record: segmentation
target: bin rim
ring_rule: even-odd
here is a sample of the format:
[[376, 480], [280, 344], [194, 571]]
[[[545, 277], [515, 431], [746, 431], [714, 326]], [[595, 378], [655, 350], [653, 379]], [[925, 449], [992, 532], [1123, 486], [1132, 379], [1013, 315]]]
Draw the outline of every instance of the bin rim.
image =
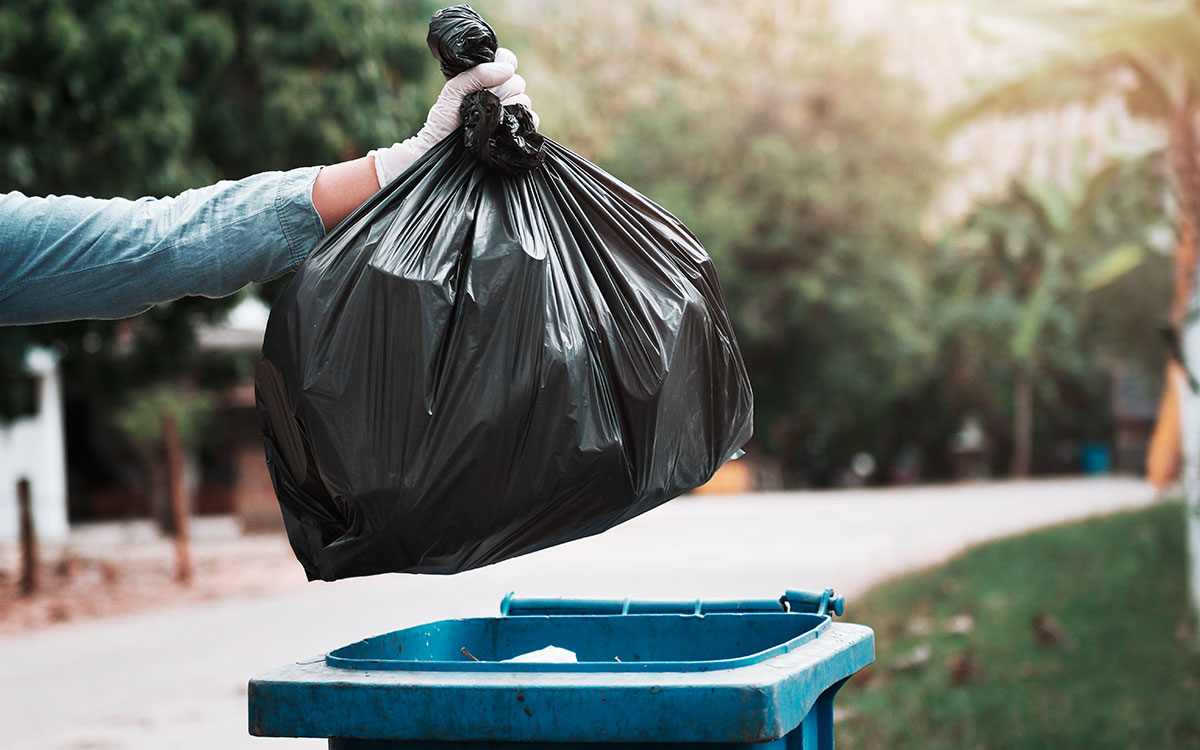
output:
[[795, 637], [754, 653], [725, 659], [674, 661], [618, 661], [534, 662], [357, 658], [347, 655], [363, 644], [413, 629], [407, 628], [363, 639], [328, 652], [323, 661], [332, 668], [359, 671], [466, 672], [561, 673], [708, 672], [750, 666], [787, 653], [816, 639], [831, 625], [830, 615], [807, 612], [759, 612], [743, 613], [681, 614], [676, 613], [561, 615], [508, 615], [496, 617], [436, 621], [413, 627], [433, 627], [473, 621], [516, 622], [553, 618], [558, 621], [575, 619], [584, 620], [646, 618], [673, 618], [681, 620], [703, 620], [707, 618], [791, 618], [807, 625]]

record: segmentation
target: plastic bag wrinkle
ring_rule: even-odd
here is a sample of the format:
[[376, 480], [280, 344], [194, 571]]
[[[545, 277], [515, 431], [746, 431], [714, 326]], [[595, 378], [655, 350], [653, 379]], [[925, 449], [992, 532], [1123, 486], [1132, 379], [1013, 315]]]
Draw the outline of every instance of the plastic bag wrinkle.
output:
[[[753, 397], [710, 259], [694, 236], [664, 209], [535, 130], [523, 107], [493, 108], [482, 131], [461, 130], [442, 141], [327, 235], [273, 307], [256, 376], [257, 406], [271, 475], [292, 547], [309, 577], [328, 580], [386, 572], [455, 573], [604, 531], [703, 483], [751, 437]], [[445, 28], [430, 37], [446, 72], [494, 42], [472, 14], [440, 14]], [[494, 155], [504, 151], [524, 160], [535, 145], [537, 158], [514, 172]]]

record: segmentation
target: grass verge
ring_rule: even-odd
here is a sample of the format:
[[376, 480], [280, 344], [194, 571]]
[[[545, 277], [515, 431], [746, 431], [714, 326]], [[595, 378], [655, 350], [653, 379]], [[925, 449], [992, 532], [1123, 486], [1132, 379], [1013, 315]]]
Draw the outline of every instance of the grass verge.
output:
[[1200, 652], [1196, 649], [1197, 630], [1187, 604], [1182, 507], [1173, 503], [1039, 531], [973, 548], [943, 566], [899, 578], [878, 587], [848, 607], [844, 620], [871, 625], [876, 631], [877, 663], [850, 681], [836, 700], [845, 717], [837, 724], [838, 747], [860, 750], [999, 748], [1200, 748]]

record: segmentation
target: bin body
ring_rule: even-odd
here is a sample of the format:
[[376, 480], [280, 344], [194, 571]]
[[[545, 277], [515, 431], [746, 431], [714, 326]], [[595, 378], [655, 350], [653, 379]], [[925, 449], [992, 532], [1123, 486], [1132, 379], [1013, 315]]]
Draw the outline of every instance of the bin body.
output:
[[[560, 750], [564, 748], [594, 748], [598, 750], [644, 750], [652, 746], [656, 750], [683, 750], [696, 747], [696, 743], [628, 742], [615, 743], [575, 742], [553, 743], [549, 742], [457, 741], [420, 741], [332, 738], [328, 741], [330, 750]], [[779, 739], [753, 743], [737, 742], [712, 743], [710, 747], [728, 750], [833, 750], [833, 696], [846, 680], [842, 680], [822, 693], [798, 726]]]
[[[255, 736], [328, 737], [330, 747], [344, 750], [525, 748], [529, 750], [597, 745], [615, 749], [653, 745], [661, 750], [696, 746], [811, 749], [833, 747], [832, 710], [834, 695], [848, 677], [874, 659], [872, 630], [863, 626], [833, 622], [826, 612], [787, 611], [775, 601], [775, 611], [736, 611], [750, 602], [713, 610], [696, 603], [691, 614], [650, 610], [617, 601], [617, 614], [587, 614], [588, 607], [566, 606], [531, 614], [434, 622], [370, 638], [253, 678], [249, 688], [250, 730]], [[575, 653], [577, 663], [511, 662], [507, 660], [552, 645]]]

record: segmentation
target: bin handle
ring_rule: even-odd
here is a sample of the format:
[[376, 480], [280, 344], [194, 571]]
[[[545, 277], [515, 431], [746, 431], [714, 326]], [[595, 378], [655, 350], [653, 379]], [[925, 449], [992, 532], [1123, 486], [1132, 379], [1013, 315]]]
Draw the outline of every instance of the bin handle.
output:
[[819, 594], [804, 591], [788, 590], [781, 599], [781, 604], [785, 604], [789, 611], [812, 611], [818, 614], [842, 615], [844, 610], [844, 597], [835, 597], [833, 588], [828, 588]]
[[501, 616], [541, 615], [546, 616], [582, 615], [681, 614], [701, 615], [719, 613], [780, 612], [805, 612], [831, 616], [843, 614], [845, 597], [835, 597], [833, 589], [829, 588], [820, 593], [795, 590], [789, 590], [777, 600], [714, 600], [662, 601], [623, 599], [516, 598], [513, 591], [506, 595], [500, 605]]

